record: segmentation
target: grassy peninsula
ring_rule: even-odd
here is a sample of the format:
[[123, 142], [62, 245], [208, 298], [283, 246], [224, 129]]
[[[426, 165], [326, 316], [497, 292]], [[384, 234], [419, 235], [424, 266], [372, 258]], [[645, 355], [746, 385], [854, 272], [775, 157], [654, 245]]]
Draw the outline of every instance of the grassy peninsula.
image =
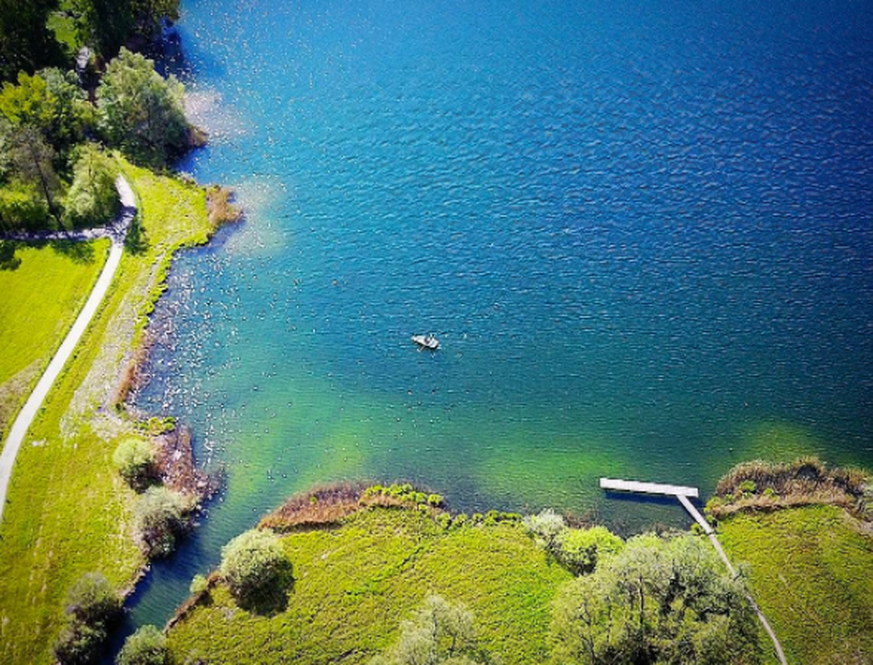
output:
[[440, 501], [406, 486], [375, 487], [358, 494], [319, 492], [293, 499], [260, 523], [262, 537], [276, 539], [291, 568], [291, 580], [277, 597], [275, 584], [266, 586], [266, 603], [242, 602], [228, 581], [224, 564], [206, 580], [194, 580], [192, 598], [171, 622], [166, 647], [170, 662], [243, 663], [441, 663], [574, 663], [641, 662], [759, 663], [756, 621], [740, 584], [731, 580], [705, 540], [692, 534], [644, 535], [623, 541], [602, 527], [572, 528], [551, 510], [527, 518], [493, 511], [483, 515], [451, 515], [439, 508]]
[[[193, 596], [165, 630], [169, 662], [411, 663], [422, 616], [438, 625], [438, 613], [466, 612], [475, 650], [465, 654], [472, 662], [533, 663], [778, 663], [772, 646], [742, 596], [748, 588], [777, 632], [791, 664], [867, 663], [873, 650], [873, 583], [870, 575], [873, 559], [869, 477], [859, 470], [830, 469], [814, 458], [781, 465], [756, 462], [737, 467], [723, 478], [709, 511], [718, 514], [718, 536], [747, 581], [735, 589], [706, 540], [689, 534], [643, 535], [624, 542], [601, 527], [570, 528], [550, 510], [523, 520], [511, 515], [452, 516], [434, 507], [440, 503], [410, 489], [380, 488], [360, 494], [321, 492], [296, 497], [262, 520], [259, 528], [277, 533], [282, 552], [292, 567], [293, 579], [280, 599], [263, 606], [242, 604], [218, 571], [192, 585]], [[631, 588], [645, 596], [649, 611], [625, 602]], [[708, 598], [705, 609], [695, 605], [696, 593]], [[443, 663], [436, 640], [431, 661]], [[724, 615], [707, 615], [723, 603]], [[410, 500], [383, 500], [388, 496], [414, 497]], [[658, 638], [645, 647], [646, 635]]]
[[240, 609], [224, 584], [214, 583], [205, 598], [187, 613], [170, 633], [169, 648], [179, 663], [198, 658], [208, 663], [299, 663], [364, 662], [386, 649], [397, 636], [401, 620], [412, 614], [428, 594], [436, 593], [463, 603], [474, 612], [483, 643], [513, 663], [541, 663], [546, 656], [550, 612], [549, 603], [560, 584], [571, 576], [554, 561], [549, 561], [517, 522], [444, 530], [428, 515], [416, 510], [377, 508], [355, 513], [338, 528], [294, 532], [282, 537], [282, 546], [294, 568], [293, 594], [285, 610], [267, 616]]

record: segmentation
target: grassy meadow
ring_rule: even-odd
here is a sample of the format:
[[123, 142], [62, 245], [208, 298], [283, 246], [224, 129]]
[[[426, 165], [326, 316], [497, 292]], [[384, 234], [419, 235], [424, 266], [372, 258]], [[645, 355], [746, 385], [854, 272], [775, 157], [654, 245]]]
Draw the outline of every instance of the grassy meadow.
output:
[[85, 302], [105, 262], [109, 247], [108, 239], [74, 245], [64, 244], [10, 244], [14, 249], [14, 260], [4, 265], [0, 273], [0, 343], [3, 352], [0, 356], [0, 433], [3, 439], [15, 416], [66, 334]]
[[728, 555], [735, 564], [748, 564], [752, 593], [779, 637], [790, 663], [800, 665], [846, 665], [870, 663], [873, 647], [873, 535], [843, 509], [836, 506], [816, 505], [768, 512], [734, 514], [719, 524], [719, 537]]
[[294, 568], [295, 581], [287, 608], [272, 615], [257, 615], [239, 608], [225, 586], [219, 582], [170, 632], [169, 641], [173, 662], [244, 663], [296, 663], [300, 665], [328, 663], [365, 663], [396, 640], [401, 621], [409, 617], [429, 593], [440, 594], [451, 602], [464, 602], [474, 613], [481, 644], [509, 665], [545, 662], [552, 600], [559, 585], [571, 575], [546, 555], [520, 523], [452, 527], [447, 530], [418, 510], [375, 508], [353, 514], [341, 527], [292, 532], [281, 539]]
[[[207, 241], [211, 228], [207, 218], [205, 191], [175, 179], [159, 177], [129, 164], [122, 167], [138, 196], [141, 215], [110, 291], [70, 362], [49, 395], [21, 448], [11, 482], [0, 532], [0, 663], [53, 663], [51, 648], [62, 624], [65, 594], [78, 577], [87, 572], [100, 571], [120, 589], [130, 588], [145, 562], [131, 535], [131, 507], [135, 496], [114, 470], [110, 459], [118, 440], [135, 426], [109, 405], [145, 327], [155, 299], [160, 294], [174, 249]], [[24, 312], [17, 312], [22, 318], [10, 322], [11, 326], [25, 325]]]

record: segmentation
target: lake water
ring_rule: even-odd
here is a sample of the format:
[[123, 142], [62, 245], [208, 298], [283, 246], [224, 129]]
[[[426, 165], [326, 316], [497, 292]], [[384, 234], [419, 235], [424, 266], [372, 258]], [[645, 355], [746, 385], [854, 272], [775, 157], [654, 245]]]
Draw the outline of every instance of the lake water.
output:
[[[537, 0], [302, 0], [183, 0], [180, 30], [193, 111], [212, 134], [212, 144], [181, 165], [202, 181], [235, 186], [249, 221], [177, 260], [154, 323], [165, 332], [153, 358], [154, 378], [136, 400], [153, 414], [177, 416], [194, 429], [199, 462], [228, 471], [225, 490], [176, 557], [155, 567], [133, 600], [133, 623], [163, 623], [186, 594], [191, 577], [217, 564], [220, 547], [292, 493], [336, 479], [411, 480], [443, 493], [455, 509], [557, 509], [589, 514], [628, 532], [658, 522], [689, 524], [679, 506], [606, 499], [596, 487], [601, 474], [694, 485], [709, 494], [719, 476], [739, 461], [816, 453], [831, 463], [873, 465], [873, 44], [868, 1]], [[436, 354], [416, 352], [410, 334], [437, 333], [443, 348]]]

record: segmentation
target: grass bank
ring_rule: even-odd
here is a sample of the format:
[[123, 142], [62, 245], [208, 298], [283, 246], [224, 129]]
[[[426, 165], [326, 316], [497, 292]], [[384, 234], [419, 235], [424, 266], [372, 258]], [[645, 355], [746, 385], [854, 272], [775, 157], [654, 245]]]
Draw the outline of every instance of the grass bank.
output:
[[873, 649], [873, 533], [841, 507], [830, 505], [815, 505], [777, 510], [772, 512], [734, 513], [719, 523], [719, 537], [728, 555], [735, 564], [748, 564], [750, 586], [756, 600], [772, 624], [785, 650], [790, 663], [809, 665], [869, 663]]
[[410, 616], [428, 594], [436, 593], [453, 602], [465, 603], [474, 613], [481, 644], [508, 664], [543, 663], [547, 658], [547, 638], [551, 617], [551, 602], [560, 584], [571, 575], [544, 553], [518, 521], [458, 525], [446, 528], [421, 509], [374, 506], [347, 516], [341, 526], [290, 532], [282, 536], [282, 544], [294, 567], [295, 583], [286, 609], [271, 616], [253, 614], [239, 608], [225, 586], [219, 582], [168, 633], [173, 662], [246, 663], [296, 663], [300, 665], [328, 663], [365, 663], [397, 639], [401, 620]]
[[14, 256], [0, 272], [0, 348], [4, 351], [0, 355], [0, 435], [3, 441], [14, 418], [48, 364], [85, 302], [105, 262], [109, 247], [109, 239], [74, 245], [61, 243], [26, 244], [22, 243], [4, 243], [7, 249], [13, 250]]
[[0, 532], [0, 663], [50, 663], [52, 644], [62, 624], [64, 596], [77, 578], [87, 572], [100, 571], [119, 589], [129, 588], [144, 566], [143, 555], [131, 536], [131, 510], [135, 496], [112, 468], [111, 455], [120, 438], [134, 431], [135, 425], [108, 405], [138, 343], [162, 286], [175, 249], [206, 242], [212, 230], [206, 214], [206, 193], [197, 187], [125, 164], [122, 169], [139, 197], [140, 217], [109, 294], [49, 396], [23, 444], [13, 473]]

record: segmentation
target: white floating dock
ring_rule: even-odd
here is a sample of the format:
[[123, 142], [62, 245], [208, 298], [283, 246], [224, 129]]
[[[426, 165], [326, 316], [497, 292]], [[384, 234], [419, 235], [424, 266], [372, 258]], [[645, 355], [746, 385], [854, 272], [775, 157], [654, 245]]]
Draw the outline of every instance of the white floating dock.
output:
[[698, 488], [692, 487], [674, 485], [606, 478], [600, 478], [600, 488], [607, 490], [660, 495], [665, 495], [679, 497], [688, 497], [697, 498], [699, 494]]

